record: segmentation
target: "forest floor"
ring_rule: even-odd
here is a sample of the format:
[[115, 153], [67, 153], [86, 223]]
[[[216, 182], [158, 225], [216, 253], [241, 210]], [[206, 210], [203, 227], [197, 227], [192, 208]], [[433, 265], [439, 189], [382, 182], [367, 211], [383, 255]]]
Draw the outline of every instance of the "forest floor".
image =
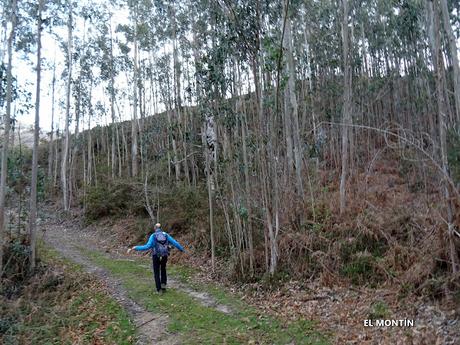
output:
[[[168, 292], [158, 296], [154, 291], [149, 255], [126, 254], [129, 243], [122, 243], [117, 225], [99, 224], [86, 227], [82, 225], [78, 214], [68, 217], [49, 210], [42, 214], [40, 224], [43, 240], [65, 257], [81, 265], [107, 286], [111, 294], [128, 312], [135, 325], [138, 335], [137, 344], [325, 344], [457, 344], [460, 338], [458, 312], [456, 308], [414, 296], [402, 296], [396, 289], [389, 287], [379, 289], [353, 286], [343, 286], [327, 287], [317, 281], [311, 282], [288, 281], [279, 284], [277, 289], [263, 289], [260, 283], [244, 284], [237, 287], [217, 281], [209, 274], [209, 267], [192, 264], [197, 260], [190, 256], [180, 259], [187, 265], [174, 263], [182, 254], [174, 251], [172, 264], [168, 264]], [[379, 319], [414, 320], [414, 327], [364, 327], [364, 319]]]
[[127, 311], [137, 330], [136, 344], [328, 344], [330, 336], [326, 332], [318, 333], [316, 323], [305, 319], [290, 321], [266, 314], [263, 310], [250, 306], [238, 296], [227, 291], [218, 285], [202, 281], [196, 270], [179, 265], [168, 265], [168, 290], [162, 295], [156, 294], [152, 278], [150, 259], [145, 255], [125, 255], [126, 248], [116, 245], [115, 234], [105, 233], [82, 227], [77, 221], [48, 212], [41, 214], [39, 225], [41, 231], [40, 238], [64, 257], [80, 265], [105, 287], [116, 301]]

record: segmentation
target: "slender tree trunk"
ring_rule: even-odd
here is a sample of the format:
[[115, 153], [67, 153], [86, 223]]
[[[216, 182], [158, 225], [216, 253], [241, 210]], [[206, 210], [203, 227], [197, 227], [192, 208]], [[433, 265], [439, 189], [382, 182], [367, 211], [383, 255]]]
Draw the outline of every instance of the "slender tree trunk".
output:
[[[170, 105], [167, 111], [167, 117], [169, 129], [169, 131], [167, 131], [172, 133], [168, 136], [170, 136], [173, 152], [173, 156], [175, 171], [175, 178], [176, 184], [179, 182], [180, 178], [180, 165], [177, 152], [177, 148], [176, 139], [175, 140], [174, 135], [175, 129], [173, 128], [172, 121], [172, 115], [173, 109], [172, 111], [171, 106]], [[170, 166], [170, 161], [168, 158], [168, 163]]]
[[[287, 64], [288, 80], [285, 97], [286, 109], [285, 117], [288, 119], [286, 125], [290, 127], [289, 133], [292, 135], [292, 139], [288, 141], [292, 144], [292, 151], [294, 155], [294, 164], [296, 173], [297, 189], [298, 194], [303, 198], [302, 166], [302, 149], [300, 141], [300, 133], [297, 98], [295, 91], [295, 80], [296, 74], [293, 53], [291, 27], [291, 20], [288, 14], [288, 9], [285, 12], [287, 16], [283, 46], [286, 51], [285, 56]], [[289, 166], [289, 170], [293, 167]], [[286, 135], [290, 135], [287, 132]]]
[[138, 126], [137, 109], [138, 97], [137, 93], [138, 85], [138, 61], [137, 63], [138, 55], [138, 49], [137, 26], [137, 12], [136, 14], [135, 26], [134, 45], [134, 63], [133, 90], [134, 94], [133, 99], [133, 108], [132, 133], [132, 145], [131, 149], [132, 157], [132, 176], [137, 178], [138, 172]]
[[6, 193], [7, 171], [7, 167], [9, 144], [11, 111], [12, 97], [12, 60], [13, 48], [17, 19], [17, 0], [13, 0], [11, 12], [11, 30], [8, 39], [8, 56], [7, 79], [6, 102], [6, 107], [4, 135], [2, 151], [1, 171], [0, 180], [0, 280], [3, 273], [3, 257], [4, 251], [5, 229], [5, 201]]
[[342, 125], [342, 168], [340, 184], [340, 211], [342, 214], [345, 210], [346, 204], [346, 187], [349, 159], [349, 132], [352, 121], [351, 116], [352, 87], [351, 68], [349, 56], [348, 20], [349, 14], [349, 7], [348, 0], [342, 0], [343, 6], [342, 31], [342, 37], [343, 55], [344, 65], [343, 69], [344, 73], [344, 89], [343, 94]]
[[447, 34], [448, 40], [449, 50], [452, 61], [453, 73], [454, 97], [455, 101], [456, 121], [456, 125], [459, 126], [460, 124], [460, 68], [458, 54], [458, 50], [454, 33], [450, 22], [450, 18], [447, 4], [447, 0], [439, 0], [442, 13], [444, 28]]
[[252, 214], [252, 210], [250, 196], [250, 191], [249, 168], [249, 163], [247, 151], [246, 136], [247, 128], [246, 115], [244, 112], [241, 122], [242, 141], [244, 170], [245, 188], [245, 194], [246, 204], [248, 215], [247, 219], [248, 229], [247, 233], [248, 233], [249, 256], [250, 268], [251, 275], [255, 274], [254, 273], [254, 265], [255, 259], [253, 243], [253, 233], [252, 220], [251, 218]]
[[69, 185], [69, 208], [71, 208], [74, 197], [74, 193], [78, 193], [77, 176], [78, 155], [79, 147], [79, 130], [80, 118], [81, 106], [82, 84], [81, 80], [82, 76], [80, 75], [78, 79], [76, 107], [75, 108], [75, 128], [73, 136], [74, 140], [72, 144], [73, 147], [70, 158], [70, 169], [68, 187]]
[[[445, 176], [449, 176], [450, 174], [447, 156], [447, 139], [446, 135], [447, 121], [447, 105], [444, 90], [444, 62], [441, 48], [440, 25], [438, 12], [432, 1], [428, 0], [428, 23], [430, 34], [430, 43], [434, 54], [432, 57], [436, 75], [436, 91], [438, 111], [439, 144], [440, 148], [441, 164]], [[443, 178], [443, 192], [446, 204], [447, 212], [448, 238], [449, 252], [452, 270], [454, 275], [458, 273], [459, 267], [459, 259], [456, 250], [454, 239], [454, 234], [455, 226], [453, 216], [455, 212], [450, 190], [449, 183]]]
[[72, 11], [72, 1], [69, 1], [68, 35], [67, 58], [67, 64], [68, 62], [67, 71], [67, 79], [66, 102], [65, 130], [65, 136], [63, 146], [62, 158], [61, 167], [61, 178], [63, 198], [63, 204], [64, 210], [69, 211], [69, 198], [67, 174], [68, 174], [67, 168], [70, 139], [69, 125], [70, 119], [70, 107], [71, 89], [72, 67], [72, 24], [73, 20]]
[[48, 157], [48, 175], [49, 181], [53, 181], [53, 148], [54, 142], [53, 144], [54, 132], [54, 123], [55, 101], [55, 94], [56, 72], [56, 61], [54, 61], [53, 68], [52, 89], [51, 120], [51, 126], [50, 139]]
[[29, 219], [30, 251], [30, 268], [32, 272], [35, 268], [36, 264], [36, 229], [37, 207], [37, 187], [38, 165], [38, 153], [39, 137], [40, 99], [41, 69], [41, 43], [42, 21], [42, 13], [44, 4], [44, 0], [39, 0], [38, 8], [37, 29], [37, 45], [36, 90], [35, 113], [34, 142], [33, 147], [32, 170], [30, 204]]
[[93, 166], [93, 162], [94, 158], [93, 153], [93, 146], [91, 128], [92, 109], [91, 100], [92, 87], [92, 83], [91, 81], [90, 89], [89, 93], [90, 93], [88, 108], [88, 127], [87, 131], [88, 135], [87, 144], [87, 158], [88, 156], [87, 163], [87, 184], [90, 185], [92, 184], [92, 180], [93, 172], [92, 173]]
[[54, 146], [54, 155], [55, 159], [53, 165], [54, 165], [53, 180], [53, 186], [57, 186], [58, 182], [57, 179], [58, 175], [59, 161], [59, 144], [58, 146], [57, 141], [59, 138], [59, 127], [57, 127], [56, 134], [56, 142]]
[[[110, 24], [110, 85], [110, 100], [111, 122], [111, 129], [112, 133], [111, 140], [111, 176], [113, 180], [115, 176], [116, 155], [115, 140], [117, 139], [118, 144], [118, 133], [115, 122], [115, 93], [114, 70], [114, 64], [113, 49], [112, 28]], [[117, 160], [120, 161], [120, 155]], [[118, 145], [118, 151], [119, 149], [119, 143]]]
[[[24, 195], [24, 191], [21, 191], [19, 196], [18, 217], [18, 222], [17, 233], [16, 235], [19, 240], [21, 234], [22, 220], [23, 205]], [[21, 172], [23, 168], [23, 158], [22, 147], [21, 132], [20, 125], [18, 125], [18, 135], [19, 155], [21, 163], [20, 166]]]
[[209, 141], [207, 137], [208, 130], [206, 125], [204, 125], [202, 131], [203, 140], [202, 141], [204, 149], [205, 159], [207, 188], [208, 192], [209, 217], [210, 232], [211, 248], [211, 259], [212, 269], [214, 272], [215, 266], [215, 254], [214, 231], [213, 203], [213, 185], [212, 178], [213, 178], [211, 170], [211, 153]]

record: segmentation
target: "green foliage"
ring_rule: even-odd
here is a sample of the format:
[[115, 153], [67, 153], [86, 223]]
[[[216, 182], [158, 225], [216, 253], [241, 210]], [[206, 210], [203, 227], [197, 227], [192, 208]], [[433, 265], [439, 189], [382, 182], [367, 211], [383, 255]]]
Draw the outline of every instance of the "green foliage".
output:
[[4, 267], [3, 276], [4, 280], [0, 288], [0, 294], [7, 296], [12, 296], [17, 294], [21, 291], [22, 285], [29, 277], [29, 263], [30, 247], [24, 242], [26, 241], [17, 240], [8, 242], [4, 249], [3, 263]]
[[141, 188], [133, 184], [118, 181], [111, 184], [99, 184], [95, 186], [88, 187], [85, 211], [85, 218], [88, 223], [104, 217], [120, 217], [129, 214], [145, 215], [146, 213], [143, 202], [143, 197], [139, 197], [143, 192]]
[[354, 254], [362, 252], [366, 252], [370, 253], [373, 257], [382, 257], [387, 249], [387, 245], [383, 240], [377, 239], [369, 235], [362, 235], [356, 238], [352, 238], [347, 241], [342, 243], [341, 248], [340, 255], [343, 261], [346, 262], [352, 259]]
[[390, 316], [390, 311], [388, 305], [383, 301], [378, 301], [374, 303], [373, 303], [370, 309], [369, 318], [373, 320], [378, 319], [384, 319]]
[[351, 280], [352, 283], [356, 285], [360, 285], [368, 283], [373, 283], [377, 281], [381, 281], [381, 277], [377, 271], [376, 271], [374, 266], [375, 258], [369, 255], [362, 254], [356, 256], [341, 268], [341, 273], [346, 277]]
[[207, 201], [207, 194], [205, 188], [193, 189], [186, 186], [181, 186], [177, 187], [173, 187], [170, 193], [166, 194], [160, 195], [160, 212], [161, 222], [171, 229], [179, 231], [187, 229], [191, 229], [192, 225], [199, 226], [203, 220], [207, 222], [207, 214], [208, 210]]
[[342, 261], [342, 265], [340, 270], [341, 274], [350, 279], [353, 284], [357, 285], [368, 284], [366, 283], [374, 284], [380, 282], [384, 278], [381, 273], [377, 268], [377, 260], [383, 256], [387, 248], [387, 246], [385, 242], [369, 235], [362, 235], [358, 237], [350, 239], [346, 242], [342, 242], [340, 249], [340, 256]]
[[452, 178], [456, 183], [460, 182], [460, 135], [456, 132], [451, 129], [448, 133], [448, 144], [447, 153], [450, 170]]
[[135, 239], [136, 243], [146, 241], [149, 235], [148, 233], [149, 229], [153, 232], [152, 225], [150, 218], [146, 218], [138, 217], [136, 220], [134, 227]]
[[[7, 81], [7, 67], [5, 63], [1, 62], [0, 65], [0, 108], [3, 108], [6, 103]], [[19, 92], [16, 79], [13, 75], [12, 82], [12, 101], [16, 100], [18, 97], [18, 92]]]
[[27, 186], [28, 186], [30, 179], [30, 171], [32, 156], [32, 150], [26, 147], [22, 146], [23, 147], [16, 146], [10, 150], [8, 157], [7, 168], [8, 166], [8, 183], [10, 187], [15, 193], [20, 194], [24, 194]]
[[276, 290], [291, 278], [288, 272], [283, 271], [279, 269], [273, 274], [267, 273], [266, 272], [263, 276], [261, 280], [262, 285], [268, 290], [276, 291]]

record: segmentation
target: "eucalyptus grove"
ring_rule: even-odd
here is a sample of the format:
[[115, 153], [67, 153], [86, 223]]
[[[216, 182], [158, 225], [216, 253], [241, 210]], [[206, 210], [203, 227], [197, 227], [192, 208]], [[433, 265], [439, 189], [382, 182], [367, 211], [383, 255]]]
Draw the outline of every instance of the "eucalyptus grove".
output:
[[[132, 0], [85, 5], [66, 2], [67, 37], [61, 59], [65, 56], [65, 86], [64, 123], [56, 124], [64, 132], [50, 137], [48, 174], [60, 180], [64, 210], [81, 202], [86, 207], [88, 195], [100, 186], [124, 182], [135, 189], [141, 186], [150, 219], [159, 218], [159, 200], [171, 191], [190, 190], [197, 195], [205, 195], [209, 226], [206, 231], [205, 243], [213, 268], [221, 255], [227, 255], [235, 271], [244, 276], [291, 269], [282, 259], [289, 253], [285, 238], [312, 238], [322, 231], [321, 222], [372, 209], [372, 204], [358, 204], [363, 187], [362, 175], [369, 176], [377, 161], [391, 149], [400, 165], [406, 164], [407, 145], [411, 147], [409, 158], [425, 175], [442, 181], [437, 190], [444, 203], [437, 211], [447, 223], [438, 229], [445, 240], [451, 271], [458, 272], [457, 213], [456, 164], [460, 98], [458, 50], [460, 5], [454, 0], [350, 0], [332, 1], [300, 0], [214, 1]], [[5, 168], [8, 142], [5, 138], [2, 165], [2, 194], [5, 189]], [[313, 254], [312, 243], [296, 247], [297, 253]], [[8, 42], [8, 58], [14, 45], [14, 24]], [[332, 216], [324, 210], [325, 198], [330, 200]], [[56, 171], [60, 146], [61, 172]], [[53, 78], [52, 91], [61, 84]], [[59, 63], [53, 68], [58, 71], [64, 67]]]

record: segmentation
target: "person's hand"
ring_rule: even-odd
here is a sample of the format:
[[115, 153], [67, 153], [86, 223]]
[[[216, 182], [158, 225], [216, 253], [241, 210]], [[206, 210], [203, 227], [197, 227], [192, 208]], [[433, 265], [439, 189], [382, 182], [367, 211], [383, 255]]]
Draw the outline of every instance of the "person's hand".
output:
[[127, 250], [127, 254], [131, 254], [129, 253], [134, 250], [135, 247], [132, 247]]

